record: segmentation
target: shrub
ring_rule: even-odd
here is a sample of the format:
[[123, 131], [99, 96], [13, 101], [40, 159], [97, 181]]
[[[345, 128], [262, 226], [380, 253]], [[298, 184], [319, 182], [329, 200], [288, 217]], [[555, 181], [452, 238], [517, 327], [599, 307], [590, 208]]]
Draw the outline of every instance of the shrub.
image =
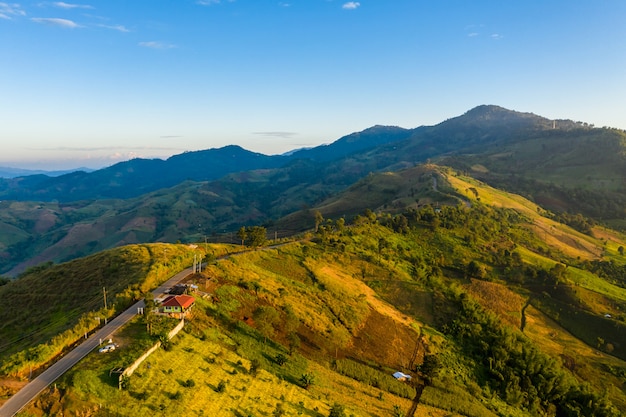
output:
[[337, 403], [334, 403], [330, 410], [329, 417], [346, 417], [345, 412], [344, 406]]
[[225, 391], [226, 387], [226, 382], [223, 380], [221, 380], [218, 384], [216, 388], [215, 389], [216, 392], [221, 393]]
[[299, 380], [301, 384], [304, 389], [308, 389], [314, 382], [314, 377], [313, 375], [308, 373], [304, 373], [300, 378], [300, 380]]
[[254, 358], [255, 359], [252, 359], [250, 363], [250, 367], [249, 371], [250, 375], [256, 376], [260, 368], [260, 362], [258, 359]]
[[275, 362], [280, 366], [283, 366], [287, 361], [287, 357], [284, 355], [280, 353], [278, 354], [277, 354], [275, 358]]
[[187, 380], [182, 382], [181, 384], [183, 387], [190, 388], [195, 386], [195, 381], [192, 379], [187, 379]]

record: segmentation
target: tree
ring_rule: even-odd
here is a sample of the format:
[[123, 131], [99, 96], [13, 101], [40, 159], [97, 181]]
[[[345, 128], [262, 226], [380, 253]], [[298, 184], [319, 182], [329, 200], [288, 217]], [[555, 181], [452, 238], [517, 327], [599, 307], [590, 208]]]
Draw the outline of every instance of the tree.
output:
[[274, 336], [275, 327], [279, 322], [280, 315], [277, 310], [270, 306], [260, 306], [254, 311], [253, 316], [257, 330], [264, 336], [264, 344], [269, 336], [270, 337]]
[[330, 331], [329, 336], [329, 341], [328, 346], [334, 350], [335, 359], [338, 357], [338, 351], [347, 347], [352, 340], [352, 336], [348, 329], [342, 326], [340, 327], [336, 327]]
[[238, 237], [241, 241], [241, 246], [244, 246], [244, 244], [247, 238], [247, 233], [246, 228], [242, 226], [238, 231], [237, 234]]
[[154, 298], [154, 294], [150, 291], [149, 291], [144, 294], [145, 309], [149, 312], [153, 310], [151, 309], [154, 309], [156, 305]]
[[338, 219], [337, 220], [335, 223], [335, 227], [338, 233], [341, 234], [342, 234], [345, 228], [345, 218], [342, 217]]
[[438, 375], [441, 365], [438, 356], [432, 354], [428, 354], [424, 356], [422, 365], [420, 367], [420, 372], [424, 375], [427, 386], [432, 384], [432, 379]]
[[259, 226], [253, 226], [247, 229], [247, 235], [249, 246], [256, 248], [264, 245], [267, 239], [267, 232], [265, 227]]
[[330, 409], [329, 417], [344, 417], [346, 416], [345, 411], [345, 409], [343, 405], [336, 403], [334, 403], [332, 407]]
[[486, 275], [485, 267], [478, 262], [474, 260], [473, 260], [468, 263], [466, 271], [468, 276], [468, 277], [473, 278], [484, 279]]
[[299, 329], [300, 325], [300, 320], [294, 311], [292, 306], [289, 304], [284, 305], [285, 318], [284, 325], [284, 329], [286, 333], [295, 333]]
[[320, 225], [324, 220], [324, 218], [320, 211], [318, 210], [317, 209], [314, 213], [315, 223], [315, 231], [317, 234]]
[[258, 281], [251, 281], [250, 284], [251, 288], [255, 291], [255, 295], [258, 296], [259, 289], [260, 291], [262, 287]]
[[390, 245], [388, 241], [383, 237], [382, 237], [378, 239], [378, 255], [379, 261], [381, 256], [381, 255], [385, 249], [389, 248]]

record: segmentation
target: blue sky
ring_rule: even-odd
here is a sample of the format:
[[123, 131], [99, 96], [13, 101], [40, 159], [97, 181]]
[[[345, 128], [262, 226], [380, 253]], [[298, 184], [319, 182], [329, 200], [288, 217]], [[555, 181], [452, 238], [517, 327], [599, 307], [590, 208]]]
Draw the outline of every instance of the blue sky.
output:
[[47, 169], [107, 166], [133, 157], [162, 158], [183, 152], [236, 144], [253, 151], [270, 154], [331, 142], [342, 136], [377, 124], [410, 127], [435, 124], [482, 104], [496, 104], [514, 110], [534, 113], [550, 118], [564, 118], [626, 129], [626, 1], [620, 0], [470, 0], [348, 0], [87, 0], [78, 2], [32, 1], [0, 2], [0, 166]]

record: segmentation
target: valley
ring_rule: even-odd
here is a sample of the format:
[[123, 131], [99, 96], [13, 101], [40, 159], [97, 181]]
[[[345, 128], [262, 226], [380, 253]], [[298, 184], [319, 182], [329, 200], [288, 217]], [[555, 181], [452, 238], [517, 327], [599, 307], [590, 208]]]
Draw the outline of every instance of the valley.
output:
[[[218, 416], [287, 415], [330, 416], [617, 416], [626, 412], [626, 241], [619, 213], [623, 160], [616, 147], [624, 132], [602, 129], [484, 106], [435, 126], [407, 130], [376, 127], [322, 148], [297, 152], [298, 158], [280, 162], [259, 157], [257, 170], [224, 173], [220, 178], [190, 180], [127, 198], [33, 201], [4, 198], [0, 232], [4, 271], [10, 272], [0, 287], [2, 324], [0, 328], [0, 372], [4, 381], [1, 401], [11, 397], [30, 375], [42, 372], [99, 326], [141, 299], [153, 307], [152, 291], [200, 258], [207, 265], [187, 278], [196, 301], [181, 332], [170, 340], [162, 337], [179, 322], [148, 313], [136, 317], [116, 334], [121, 347], [104, 355], [93, 350], [18, 415], [148, 416], [176, 414]], [[163, 344], [121, 385], [110, 370], [127, 367], [158, 341]], [[610, 158], [584, 159], [590, 148], [612, 150]], [[32, 188], [43, 196], [69, 179], [59, 176], [53, 188]], [[392, 375], [399, 370], [412, 378], [399, 382]], [[561, 151], [567, 138], [573, 144], [566, 153]], [[75, 173], [76, 184], [90, 177]], [[603, 200], [590, 202], [587, 197], [598, 194]], [[349, 145], [367, 138], [352, 150]]]

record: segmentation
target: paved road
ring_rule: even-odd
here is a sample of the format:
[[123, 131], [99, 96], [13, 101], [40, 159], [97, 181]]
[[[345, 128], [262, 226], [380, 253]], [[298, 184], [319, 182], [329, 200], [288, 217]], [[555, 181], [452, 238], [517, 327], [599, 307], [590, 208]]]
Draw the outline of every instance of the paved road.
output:
[[[94, 349], [99, 346], [100, 340], [107, 340], [120, 328], [131, 320], [137, 313], [139, 308], [145, 307], [145, 303], [142, 299], [116, 317], [94, 334], [63, 357], [56, 362], [41, 374], [26, 385], [0, 407], [0, 417], [10, 417], [15, 415], [40, 393], [64, 373], [72, 367]], [[192, 268], [188, 268], [175, 275], [157, 289], [153, 291], [155, 298], [163, 294], [166, 290], [182, 280], [192, 272]]]

